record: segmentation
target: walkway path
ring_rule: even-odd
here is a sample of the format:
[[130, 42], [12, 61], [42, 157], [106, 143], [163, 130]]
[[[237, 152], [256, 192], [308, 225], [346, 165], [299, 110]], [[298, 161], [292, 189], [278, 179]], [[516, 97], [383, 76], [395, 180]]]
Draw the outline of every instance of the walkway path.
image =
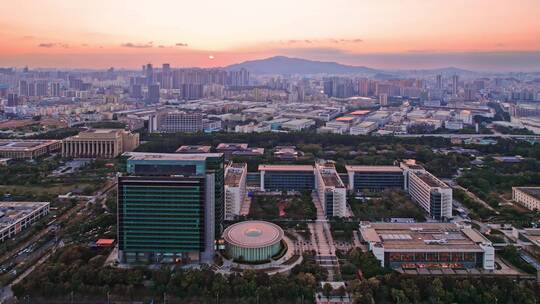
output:
[[314, 193], [312, 194], [313, 202], [317, 210], [317, 218], [315, 222], [308, 224], [311, 234], [311, 242], [315, 245], [316, 251], [316, 258], [317, 263], [328, 270], [329, 276], [328, 280], [333, 281], [335, 272], [339, 270], [339, 264], [335, 254], [336, 250], [331, 232], [330, 231], [330, 226], [326, 217], [321, 203], [317, 195]]

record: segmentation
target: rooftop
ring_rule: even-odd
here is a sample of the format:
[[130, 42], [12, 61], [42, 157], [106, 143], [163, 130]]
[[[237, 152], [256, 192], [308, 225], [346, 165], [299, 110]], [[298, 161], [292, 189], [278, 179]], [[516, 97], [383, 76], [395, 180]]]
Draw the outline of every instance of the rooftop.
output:
[[32, 140], [10, 139], [0, 139], [0, 151], [28, 151], [37, 149], [42, 148], [55, 143], [59, 143], [59, 140]]
[[240, 183], [241, 178], [244, 172], [247, 171], [247, 164], [245, 163], [233, 163], [226, 169], [225, 176], [225, 186], [234, 187], [238, 187]]
[[427, 172], [411, 172], [417, 176], [425, 183], [429, 186], [432, 187], [449, 188], [446, 184], [431, 174]]
[[232, 225], [225, 229], [223, 236], [226, 242], [232, 245], [250, 248], [260, 248], [273, 245], [281, 241], [284, 235], [283, 230], [275, 224], [269, 222], [259, 221], [244, 221]]
[[540, 199], [540, 187], [514, 187], [517, 189], [527, 194], [536, 198], [536, 199]]
[[342, 188], [346, 188], [345, 187], [341, 179], [336, 171], [334, 166], [332, 165], [328, 166], [324, 165], [318, 165], [317, 167], [319, 172], [326, 187]]
[[369, 242], [381, 244], [386, 250], [395, 251], [418, 250], [453, 251], [481, 251], [480, 245], [489, 245], [491, 242], [474, 229], [467, 227], [451, 223], [371, 223], [360, 228], [362, 239]]
[[10, 201], [8, 202], [0, 202], [0, 231], [10, 226], [31, 213], [36, 210], [49, 204], [48, 202], [14, 202]]
[[353, 165], [347, 165], [346, 168], [347, 171], [358, 172], [391, 172], [400, 173], [404, 171], [399, 167], [397, 166], [373, 166]]
[[248, 144], [246, 143], [220, 143], [217, 147], [216, 149], [221, 150], [245, 150], [248, 148]]
[[368, 110], [356, 110], [358, 111], [354, 111], [349, 114], [354, 115], [355, 115], [359, 116], [368, 114], [369, 113], [371, 112]]
[[209, 153], [211, 149], [211, 146], [197, 145], [184, 145], [182, 146], [181, 146], [174, 152], [179, 153]]
[[199, 161], [205, 160], [210, 157], [220, 157], [224, 154], [220, 153], [200, 153], [188, 154], [166, 153], [155, 153], [133, 152], [127, 152], [122, 155], [129, 157], [129, 160], [201, 160]]
[[314, 168], [312, 165], [259, 165], [258, 170], [261, 171], [309, 171], [313, 172]]

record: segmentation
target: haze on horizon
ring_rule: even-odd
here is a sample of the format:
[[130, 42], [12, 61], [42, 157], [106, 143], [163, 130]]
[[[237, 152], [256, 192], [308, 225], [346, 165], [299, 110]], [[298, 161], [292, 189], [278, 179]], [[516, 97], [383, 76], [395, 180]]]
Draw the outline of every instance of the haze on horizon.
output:
[[514, 71], [540, 70], [540, 0], [450, 0], [338, 0], [331, 2], [319, 0], [277, 1], [249, 1], [245, 0], [213, 1], [209, 0], [187, 1], [162, 0], [142, 1], [25, 0], [16, 2], [4, 3], [0, 12], [0, 66], [7, 66], [104, 68], [109, 67], [139, 68], [145, 62], [163, 63], [167, 62], [174, 66], [219, 66], [277, 55], [282, 55], [378, 68], [431, 68], [452, 66], [478, 70]]

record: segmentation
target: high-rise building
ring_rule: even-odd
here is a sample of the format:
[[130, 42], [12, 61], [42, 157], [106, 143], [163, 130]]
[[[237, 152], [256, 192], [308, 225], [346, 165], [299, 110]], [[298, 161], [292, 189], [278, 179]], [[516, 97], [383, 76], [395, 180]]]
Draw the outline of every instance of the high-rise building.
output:
[[152, 64], [148, 63], [144, 69], [144, 71], [146, 78], [146, 82], [147, 86], [154, 84], [154, 73]]
[[55, 97], [60, 97], [61, 95], [61, 84], [58, 82], [51, 82], [50, 85], [50, 96]]
[[192, 100], [201, 99], [203, 96], [203, 88], [204, 88], [202, 84], [183, 84], [181, 87], [181, 93], [182, 99], [188, 100]]
[[18, 94], [14, 93], [8, 93], [7, 98], [7, 104], [5, 104], [9, 107], [16, 107], [18, 105], [19, 99]]
[[388, 106], [388, 95], [386, 94], [380, 94], [379, 97], [379, 104], [382, 106]]
[[19, 96], [28, 96], [28, 82], [25, 80], [20, 80], [19, 83]]
[[147, 102], [152, 103], [159, 103], [160, 97], [160, 88], [159, 84], [152, 84], [148, 86]]
[[458, 88], [459, 76], [457, 75], [453, 75], [452, 78], [452, 93], [453, 95], [457, 95], [458, 93]]
[[213, 260], [214, 254], [215, 239], [221, 235], [223, 229], [224, 209], [224, 163], [222, 153], [188, 154], [130, 153], [127, 163], [127, 175], [118, 177], [118, 257], [121, 262], [175, 262], [179, 261], [209, 263]]
[[436, 77], [436, 88], [440, 90], [443, 88], [442, 79], [442, 75], [438, 74]]
[[246, 197], [247, 163], [231, 163], [225, 170], [225, 197], [224, 218], [227, 220], [233, 220], [240, 215], [241, 207]]
[[162, 89], [172, 89], [173, 85], [173, 80], [171, 71], [170, 66], [170, 64], [166, 63], [162, 65], [161, 81], [160, 81]]
[[47, 96], [49, 95], [48, 90], [48, 85], [49, 87], [48, 81], [44, 80], [38, 80], [35, 85], [36, 87], [36, 96], [41, 97]]
[[134, 84], [130, 85], [130, 97], [133, 98], [141, 98], [143, 97], [142, 88], [141, 84]]

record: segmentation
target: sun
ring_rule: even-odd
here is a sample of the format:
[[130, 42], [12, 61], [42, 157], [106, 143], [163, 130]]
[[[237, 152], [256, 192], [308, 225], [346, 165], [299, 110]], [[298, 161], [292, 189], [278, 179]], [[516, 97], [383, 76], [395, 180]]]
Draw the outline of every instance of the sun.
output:
[[212, 60], [215, 58], [213, 55], [209, 55], [208, 57], [211, 61]]

